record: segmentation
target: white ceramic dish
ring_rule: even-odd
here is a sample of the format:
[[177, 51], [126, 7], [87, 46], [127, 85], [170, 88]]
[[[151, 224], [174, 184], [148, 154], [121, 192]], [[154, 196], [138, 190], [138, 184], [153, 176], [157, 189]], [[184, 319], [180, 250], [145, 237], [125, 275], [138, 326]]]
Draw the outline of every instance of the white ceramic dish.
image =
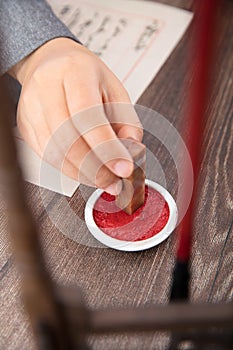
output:
[[169, 236], [174, 230], [176, 226], [178, 217], [178, 213], [176, 204], [173, 198], [169, 192], [165, 188], [158, 184], [150, 180], [146, 180], [146, 184], [160, 193], [164, 198], [168, 204], [170, 213], [168, 221], [164, 228], [158, 233], [154, 236], [144, 240], [136, 241], [135, 242], [119, 240], [111, 237], [102, 231], [96, 224], [93, 217], [93, 209], [97, 200], [101, 195], [104, 191], [99, 189], [94, 192], [89, 198], [86, 204], [85, 211], [85, 220], [88, 228], [91, 234], [100, 242], [106, 246], [117, 250], [126, 251], [139, 251], [147, 249], [155, 246], [159, 244], [169, 237]]

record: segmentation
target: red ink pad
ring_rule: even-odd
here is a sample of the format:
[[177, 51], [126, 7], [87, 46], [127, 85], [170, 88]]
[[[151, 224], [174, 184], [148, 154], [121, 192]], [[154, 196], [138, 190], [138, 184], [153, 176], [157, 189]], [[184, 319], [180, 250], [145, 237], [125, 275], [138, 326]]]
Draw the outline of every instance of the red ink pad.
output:
[[167, 190], [160, 185], [146, 179], [145, 203], [131, 215], [129, 215], [117, 207], [115, 203], [115, 197], [101, 190], [96, 190], [91, 196], [86, 204], [85, 213], [85, 219], [89, 230], [96, 239], [107, 246], [115, 249], [127, 251], [137, 251], [147, 249], [160, 243], [168, 237], [174, 231], [177, 221], [177, 208], [174, 200]]

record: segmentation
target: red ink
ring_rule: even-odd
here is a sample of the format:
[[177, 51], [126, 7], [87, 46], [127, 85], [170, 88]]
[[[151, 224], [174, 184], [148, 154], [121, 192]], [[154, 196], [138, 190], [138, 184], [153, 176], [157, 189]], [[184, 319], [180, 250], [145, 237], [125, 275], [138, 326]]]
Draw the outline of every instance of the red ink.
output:
[[95, 204], [93, 211], [93, 216], [96, 224], [103, 232], [112, 237], [121, 240], [134, 242], [147, 239], [156, 235], [164, 228], [169, 218], [169, 208], [167, 203], [162, 195], [151, 187], [146, 186], [145, 193], [145, 203], [131, 215], [129, 215], [122, 210], [119, 210], [115, 203], [115, 197], [105, 192], [102, 194]]

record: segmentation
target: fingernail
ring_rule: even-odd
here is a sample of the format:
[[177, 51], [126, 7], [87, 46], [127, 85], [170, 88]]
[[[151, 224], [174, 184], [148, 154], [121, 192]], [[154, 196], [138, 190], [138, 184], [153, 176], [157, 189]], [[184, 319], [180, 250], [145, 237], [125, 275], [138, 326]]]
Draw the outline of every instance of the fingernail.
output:
[[114, 170], [116, 174], [117, 175], [124, 178], [130, 176], [131, 173], [133, 169], [132, 170], [132, 165], [129, 161], [121, 160], [114, 164]]
[[122, 187], [122, 183], [121, 181], [117, 181], [117, 182], [112, 184], [106, 188], [105, 187], [105, 192], [106, 192], [112, 195], [118, 195], [121, 191]]

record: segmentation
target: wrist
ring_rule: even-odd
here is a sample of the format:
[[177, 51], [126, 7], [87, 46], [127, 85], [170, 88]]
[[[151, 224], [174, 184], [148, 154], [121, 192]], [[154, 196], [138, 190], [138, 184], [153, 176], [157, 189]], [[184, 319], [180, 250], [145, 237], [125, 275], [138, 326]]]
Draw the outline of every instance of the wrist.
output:
[[7, 73], [18, 81], [22, 86], [23, 80], [23, 73], [25, 69], [25, 65], [27, 64], [27, 61], [30, 55], [24, 58], [12, 67], [9, 69]]

